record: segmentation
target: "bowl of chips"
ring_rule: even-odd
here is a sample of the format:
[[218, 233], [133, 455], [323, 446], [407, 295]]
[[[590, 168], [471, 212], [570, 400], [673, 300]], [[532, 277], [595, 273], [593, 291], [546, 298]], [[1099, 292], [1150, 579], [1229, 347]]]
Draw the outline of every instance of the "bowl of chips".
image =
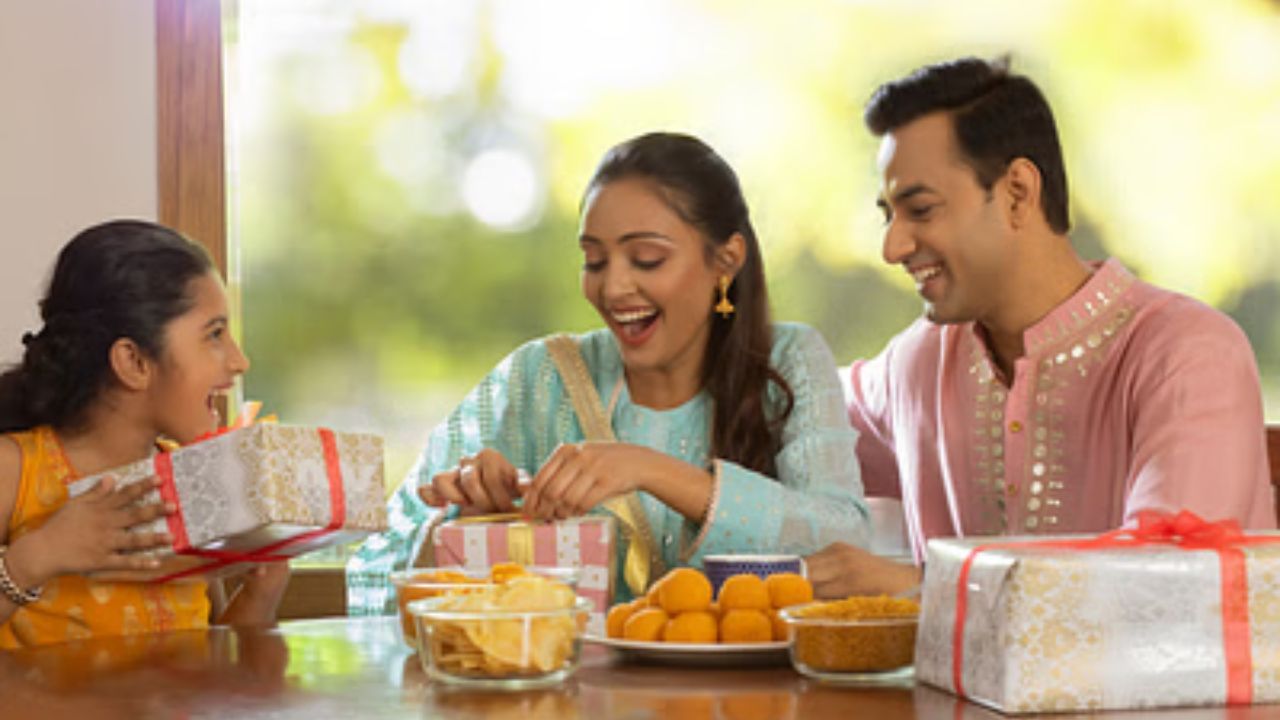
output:
[[909, 676], [912, 670], [920, 604], [913, 599], [857, 596], [837, 601], [809, 603], [781, 610], [780, 617], [788, 626], [792, 640], [790, 651], [793, 668], [807, 677], [830, 682], [881, 682]]
[[472, 593], [448, 595], [410, 602], [408, 608], [416, 624], [419, 657], [429, 678], [451, 684], [484, 688], [523, 689], [551, 685], [566, 679], [578, 667], [582, 633], [593, 606], [564, 583], [531, 573]]
[[412, 647], [416, 647], [416, 623], [407, 608], [409, 602], [451, 594], [473, 592], [493, 585], [488, 571], [468, 571], [458, 568], [417, 568], [410, 570], [394, 572], [389, 576], [396, 593], [402, 640]]

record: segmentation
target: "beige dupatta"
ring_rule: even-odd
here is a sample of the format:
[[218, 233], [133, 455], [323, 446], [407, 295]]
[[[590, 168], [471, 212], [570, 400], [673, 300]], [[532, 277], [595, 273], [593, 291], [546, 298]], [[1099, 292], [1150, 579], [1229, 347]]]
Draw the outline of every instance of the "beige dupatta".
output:
[[[556, 366], [587, 441], [615, 442], [616, 438], [575, 339], [565, 334], [558, 334], [546, 341], [550, 357]], [[646, 591], [650, 577], [659, 577], [665, 570], [662, 558], [655, 553], [653, 538], [646, 514], [635, 491], [604, 502], [603, 507], [615, 518], [629, 542], [623, 569], [623, 576], [634, 596], [639, 597]]]

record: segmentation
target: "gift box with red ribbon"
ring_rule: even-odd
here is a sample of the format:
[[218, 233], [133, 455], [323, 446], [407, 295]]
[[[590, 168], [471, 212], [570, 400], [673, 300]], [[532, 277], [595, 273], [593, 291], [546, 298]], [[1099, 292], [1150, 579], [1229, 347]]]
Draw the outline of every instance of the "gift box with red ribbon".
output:
[[71, 497], [87, 491], [103, 477], [112, 476], [122, 485], [155, 476], [161, 480], [161, 489], [146, 500], [166, 499], [179, 509], [171, 515], [137, 527], [133, 531], [167, 532], [174, 538], [172, 548], [153, 552], [162, 561], [159, 570], [96, 573], [98, 579], [162, 582], [213, 576], [232, 571], [245, 564], [283, 559], [326, 547], [355, 541], [386, 528], [382, 441], [378, 436], [266, 423], [230, 430], [69, 485]]
[[1006, 713], [1250, 704], [1280, 701], [1280, 533], [1242, 533], [1235, 521], [1210, 523], [1186, 511], [1177, 515], [1144, 514], [1136, 527], [1091, 537], [938, 539], [929, 542], [916, 659], [917, 678]]
[[555, 522], [525, 521], [507, 519], [464, 518], [441, 524], [433, 532], [434, 564], [440, 567], [457, 566], [472, 570], [486, 571], [495, 564], [508, 562], [530, 567], [571, 567], [580, 570], [576, 593], [594, 603], [587, 627], [589, 633], [603, 635], [605, 617], [612, 594], [614, 572], [615, 526], [612, 518], [591, 516]]

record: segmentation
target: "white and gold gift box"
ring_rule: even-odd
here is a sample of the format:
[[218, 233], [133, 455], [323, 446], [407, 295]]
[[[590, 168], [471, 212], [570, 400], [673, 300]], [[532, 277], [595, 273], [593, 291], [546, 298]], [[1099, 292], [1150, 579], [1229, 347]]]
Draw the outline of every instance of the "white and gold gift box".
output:
[[1185, 536], [1167, 529], [1093, 537], [986, 538], [930, 541], [928, 548], [922, 612], [915, 660], [918, 679], [1006, 713], [1021, 713], [1280, 702], [1280, 533], [1224, 536], [1187, 512], [1177, 520], [1202, 527]]
[[338, 432], [325, 429], [263, 423], [237, 429], [78, 481], [69, 486], [71, 497], [87, 491], [106, 475], [123, 485], [157, 476], [163, 487], [145, 501], [172, 500], [179, 512], [133, 528], [137, 531], [168, 532], [174, 536], [173, 547], [152, 552], [162, 563], [158, 570], [99, 573], [94, 577], [109, 580], [169, 581], [215, 575], [246, 563], [291, 557], [322, 548], [358, 540], [387, 527], [383, 478], [384, 452], [381, 438], [376, 435]]

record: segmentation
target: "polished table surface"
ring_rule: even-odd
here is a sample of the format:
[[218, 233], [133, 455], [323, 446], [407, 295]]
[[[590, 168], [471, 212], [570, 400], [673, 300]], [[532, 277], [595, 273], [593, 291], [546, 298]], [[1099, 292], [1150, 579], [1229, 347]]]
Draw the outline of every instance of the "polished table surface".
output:
[[[452, 689], [427, 680], [415, 655], [399, 642], [393, 618], [332, 619], [285, 622], [270, 630], [234, 631], [224, 628], [129, 639], [101, 639], [0, 654], [0, 718], [230, 718], [363, 718], [608, 719], [716, 720], [842, 718], [937, 718], [971, 720], [1003, 716], [929, 687], [906, 682], [884, 687], [836, 687], [808, 681], [785, 666], [753, 669], [691, 668], [627, 664], [595, 644], [585, 647], [581, 666], [574, 676], [556, 688], [521, 692], [482, 692]], [[1128, 720], [1246, 720], [1280, 716], [1280, 705], [1248, 708], [1208, 708], [1090, 715]]]

